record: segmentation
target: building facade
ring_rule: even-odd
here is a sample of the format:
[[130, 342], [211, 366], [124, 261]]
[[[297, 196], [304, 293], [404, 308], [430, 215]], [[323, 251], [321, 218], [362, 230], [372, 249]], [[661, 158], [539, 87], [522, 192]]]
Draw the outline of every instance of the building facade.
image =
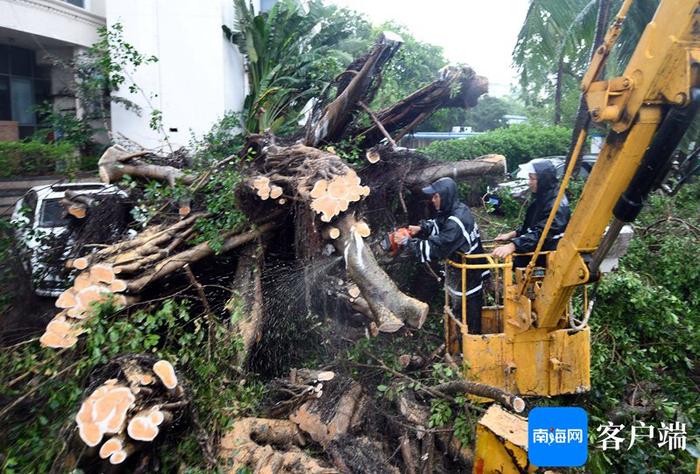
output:
[[[98, 28], [119, 23], [123, 28], [123, 39], [145, 55], [158, 57], [157, 62], [139, 67], [127, 79], [127, 85], [133, 83], [139, 86], [134, 94], [125, 87], [116, 94], [139, 106], [140, 115], [114, 102], [111, 107], [111, 130], [115, 138], [125, 137], [147, 148], [155, 148], [167, 142], [173, 147], [186, 145], [193, 135], [201, 135], [227, 112], [241, 110], [246, 91], [245, 70], [243, 60], [236, 47], [228, 42], [222, 33], [221, 24], [232, 25], [234, 18], [233, 1], [227, 0], [0, 0], [0, 140], [24, 138], [31, 135], [39, 125], [34, 106], [47, 101], [53, 104], [55, 110], [81, 115], [81, 105], [74, 96], [74, 77], [67, 63], [99, 39]], [[153, 131], [149, 125], [152, 111], [157, 111], [162, 118], [162, 127]], [[256, 0], [255, 7], [260, 8], [260, 0]]]

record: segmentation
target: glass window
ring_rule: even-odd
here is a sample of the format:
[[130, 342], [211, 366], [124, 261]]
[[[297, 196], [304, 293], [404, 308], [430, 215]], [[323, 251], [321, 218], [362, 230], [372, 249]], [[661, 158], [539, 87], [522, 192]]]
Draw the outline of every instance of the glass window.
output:
[[10, 95], [9, 86], [9, 77], [0, 75], [0, 120], [12, 120], [11, 107]]
[[70, 4], [83, 8], [85, 7], [85, 1], [83, 0], [63, 0]]
[[33, 108], [35, 104], [32, 80], [23, 78], [12, 77], [10, 85], [11, 96], [12, 118], [20, 124], [35, 124], [35, 114]]
[[9, 46], [5, 45], [0, 45], [0, 74], [9, 74]]
[[44, 200], [41, 211], [39, 227], [60, 227], [68, 225], [68, 221], [65, 215], [64, 209], [60, 203], [59, 199]]
[[34, 51], [22, 48], [14, 47], [10, 47], [10, 71], [12, 75], [31, 76], [33, 75], [33, 66], [35, 62], [35, 55]]

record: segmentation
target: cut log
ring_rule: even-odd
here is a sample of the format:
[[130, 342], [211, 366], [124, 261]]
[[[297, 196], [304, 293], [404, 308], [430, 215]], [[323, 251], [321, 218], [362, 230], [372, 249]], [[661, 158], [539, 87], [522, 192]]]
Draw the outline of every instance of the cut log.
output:
[[117, 293], [125, 291], [127, 287], [127, 283], [123, 280], [115, 279], [109, 286], [109, 290], [114, 293]]
[[362, 221], [358, 221], [360, 222], [357, 222], [354, 228], [354, 232], [356, 232], [360, 237], [365, 238], [369, 237], [370, 233], [371, 233], [370, 228], [366, 222]]
[[136, 400], [134, 395], [127, 387], [116, 384], [109, 384], [105, 383], [94, 391], [83, 403], [76, 417], [80, 437], [88, 446], [93, 447], [98, 445], [105, 434], [116, 434], [122, 431], [126, 423], [127, 413]]
[[405, 322], [411, 326], [417, 328], [421, 328], [428, 314], [428, 305], [401, 292], [393, 281], [378, 265], [370, 249], [352, 230], [357, 224], [354, 216], [345, 214], [338, 222], [342, 235], [333, 243], [338, 251], [344, 256], [348, 274], [360, 289], [363, 297], [370, 306], [379, 330], [383, 332], [394, 332], [401, 328]]
[[73, 289], [76, 293], [86, 288], [92, 284], [89, 272], [81, 272], [75, 279]]
[[72, 261], [72, 267], [79, 270], [85, 270], [88, 266], [89, 262], [88, 258], [84, 257], [79, 257], [81, 258], [77, 258]]
[[[142, 391], [134, 390], [133, 381], [145, 381], [156, 377], [151, 368], [158, 360], [151, 355], [139, 354], [128, 354], [112, 359], [106, 364], [101, 364], [99, 369], [90, 374], [89, 379], [98, 383], [103, 380], [83, 401], [75, 417], [80, 443], [69, 443], [66, 455], [77, 459], [78, 467], [82, 467], [84, 471], [91, 472], [94, 465], [101, 459], [109, 459], [110, 464], [120, 464], [146, 447], [170, 426], [176, 414], [179, 416], [188, 403], [184, 390], [179, 386], [174, 390], [168, 390], [161, 384], [150, 384], [149, 388], [142, 387]], [[86, 450], [85, 445], [92, 447], [97, 449]], [[115, 378], [104, 379], [110, 376]]]
[[90, 278], [93, 283], [104, 283], [109, 284], [113, 282], [115, 278], [115, 275], [111, 265], [105, 264], [95, 264], [90, 267]]
[[109, 458], [112, 454], [116, 452], [121, 450], [124, 445], [124, 435], [118, 435], [114, 436], [103, 443], [98, 453], [100, 458], [105, 459]]
[[381, 157], [379, 152], [374, 148], [370, 148], [366, 153], [366, 157], [368, 161], [370, 164], [374, 164], [380, 161]]
[[105, 301], [109, 298], [110, 292], [108, 288], [100, 285], [94, 285], [94, 284], [80, 291], [76, 296], [77, 303], [76, 305], [77, 309], [89, 309], [93, 303]]
[[166, 388], [170, 389], [174, 389], [177, 385], [177, 379], [174, 368], [171, 363], [166, 360], [160, 360], [154, 364], [153, 369], [154, 372], [158, 377]]
[[133, 445], [129, 444], [125, 444], [121, 449], [112, 453], [109, 459], [110, 464], [114, 465], [118, 465], [123, 463], [136, 449]]
[[40, 338], [40, 344], [46, 347], [55, 348], [66, 348], [71, 347], [77, 343], [78, 337], [81, 334], [82, 330], [71, 322], [71, 320], [65, 318], [63, 311], [49, 322], [44, 333]]
[[[352, 419], [357, 416], [357, 411], [362, 410], [366, 402], [364, 393], [360, 384], [341, 379], [334, 379], [325, 385], [325, 392], [321, 392], [321, 396], [305, 402], [288, 418], [298, 425], [299, 429], [309, 434], [313, 440], [326, 447], [334, 440], [338, 439], [347, 433], [350, 428]], [[324, 416], [324, 414], [331, 411], [332, 416]], [[327, 407], [328, 403], [333, 404], [333, 407]], [[328, 393], [324, 399], [323, 393]]]
[[143, 416], [137, 415], [130, 420], [128, 425], [127, 432], [130, 438], [139, 441], [145, 441], [147, 442], [152, 441], [159, 435], [159, 427], [151, 420], [150, 416]]
[[322, 231], [322, 235], [324, 239], [329, 240], [333, 240], [337, 239], [340, 235], [340, 230], [336, 227], [330, 226], [326, 226]]
[[77, 301], [75, 292], [71, 287], [59, 295], [58, 299], [56, 301], [55, 305], [57, 308], [64, 309], [71, 308], [77, 304]]

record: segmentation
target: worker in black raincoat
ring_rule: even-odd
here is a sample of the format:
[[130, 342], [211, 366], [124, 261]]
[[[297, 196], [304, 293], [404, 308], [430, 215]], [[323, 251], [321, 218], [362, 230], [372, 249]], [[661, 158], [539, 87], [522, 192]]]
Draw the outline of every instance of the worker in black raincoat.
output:
[[[475, 221], [469, 208], [458, 200], [457, 184], [450, 178], [441, 178], [421, 190], [431, 197], [432, 204], [437, 211], [436, 219], [422, 220], [419, 226], [409, 226], [409, 231], [415, 238], [405, 243], [422, 262], [433, 262], [448, 258], [459, 263], [462, 258], [456, 253], [473, 254], [484, 253], [481, 241], [479, 228]], [[488, 270], [468, 270], [467, 275], [467, 321], [469, 333], [481, 334], [481, 309], [483, 302], [483, 282], [490, 275]], [[461, 319], [461, 298], [462, 294], [461, 271], [448, 265], [445, 283], [450, 297], [452, 311], [457, 319]], [[469, 260], [468, 263], [486, 263], [485, 258], [483, 261]]]
[[[514, 252], [521, 253], [533, 252], [541, 236], [558, 194], [558, 184], [554, 165], [549, 160], [533, 161], [532, 167], [528, 170], [529, 179], [528, 183], [530, 190], [533, 194], [533, 198], [527, 210], [523, 224], [514, 231], [498, 235], [495, 240], [500, 241], [509, 241], [509, 243], [495, 248], [492, 255], [503, 259]], [[554, 250], [563, 235], [570, 218], [570, 210], [567, 198], [563, 196], [542, 248], [543, 251]], [[530, 259], [530, 257], [516, 258], [515, 266], [526, 266]], [[544, 259], [538, 261], [538, 265], [543, 264]]]

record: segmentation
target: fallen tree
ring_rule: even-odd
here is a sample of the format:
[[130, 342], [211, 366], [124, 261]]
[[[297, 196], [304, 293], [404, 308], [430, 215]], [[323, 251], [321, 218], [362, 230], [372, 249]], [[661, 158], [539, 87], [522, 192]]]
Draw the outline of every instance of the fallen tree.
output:
[[[41, 343], [58, 349], [76, 345], [100, 303], [109, 300], [128, 313], [130, 306], [155, 294], [159, 285], [184, 286], [200, 302], [210, 335], [224, 304], [212, 304], [202, 281], [210, 276], [199, 265], [216, 259], [231, 258], [234, 281], [226, 291], [226, 307], [233, 316], [227, 326], [242, 342], [235, 364], [244, 369], [266, 344], [266, 329], [293, 311], [306, 314], [317, 310], [317, 304], [334, 304], [340, 317], [358, 314], [368, 334], [393, 333], [405, 327], [421, 329], [429, 312], [428, 304], [407, 294], [374, 255], [373, 246], [395, 221], [381, 222], [378, 213], [407, 212], [404, 196], [440, 177], [451, 176], [459, 179], [501, 175], [505, 170], [504, 157], [492, 156], [456, 163], [433, 163], [415, 151], [398, 148], [395, 141], [442, 107], [471, 107], [486, 90], [486, 80], [467, 67], [444, 69], [437, 80], [378, 113], [368, 108], [380, 83], [381, 70], [400, 46], [400, 38], [383, 34], [368, 54], [353, 62], [337, 80], [335, 97], [319, 101], [298, 141], [265, 133], [248, 135], [240, 152], [193, 172], [177, 157], [163, 157], [113, 146], [99, 159], [100, 174], [106, 183], [128, 176], [138, 181], [155, 180], [166, 184], [164, 204], [153, 203], [136, 236], [82, 254], [66, 263], [74, 272], [74, 283], [55, 303], [61, 311], [47, 327]], [[358, 427], [368, 401], [361, 385], [344, 376], [321, 382], [316, 373], [316, 383], [290, 381], [285, 390], [297, 395], [287, 412], [277, 410], [274, 419], [241, 419], [225, 437], [221, 447], [235, 466], [286, 472], [323, 472], [394, 471], [385, 440], [371, 438]], [[122, 461], [140, 449], [125, 437], [118, 419], [104, 431], [87, 430], [88, 446], [97, 446], [105, 434], [112, 436], [103, 454]], [[153, 415], [137, 396], [152, 389], [125, 389], [117, 376], [115, 388], [119, 411], [142, 420], [160, 420], [166, 429], [170, 415]], [[293, 307], [297, 300], [275, 287], [273, 269], [278, 255], [285, 255], [291, 268], [300, 268], [298, 277], [290, 277], [304, 303]], [[407, 466], [410, 458], [433, 456], [433, 432], [418, 453], [406, 435], [401, 448]], [[359, 144], [358, 156], [366, 157], [370, 165], [360, 166], [347, 160], [336, 146], [345, 139]], [[326, 459], [313, 459], [299, 450], [309, 439], [323, 447]], [[151, 434], [155, 431], [140, 421], [135, 423]], [[369, 116], [371, 127], [363, 126], [362, 114]], [[419, 200], [413, 200], [414, 211], [418, 212]], [[103, 426], [103, 421], [89, 419], [91, 423]], [[144, 441], [130, 433], [131, 441]], [[430, 471], [431, 461], [420, 469]]]

